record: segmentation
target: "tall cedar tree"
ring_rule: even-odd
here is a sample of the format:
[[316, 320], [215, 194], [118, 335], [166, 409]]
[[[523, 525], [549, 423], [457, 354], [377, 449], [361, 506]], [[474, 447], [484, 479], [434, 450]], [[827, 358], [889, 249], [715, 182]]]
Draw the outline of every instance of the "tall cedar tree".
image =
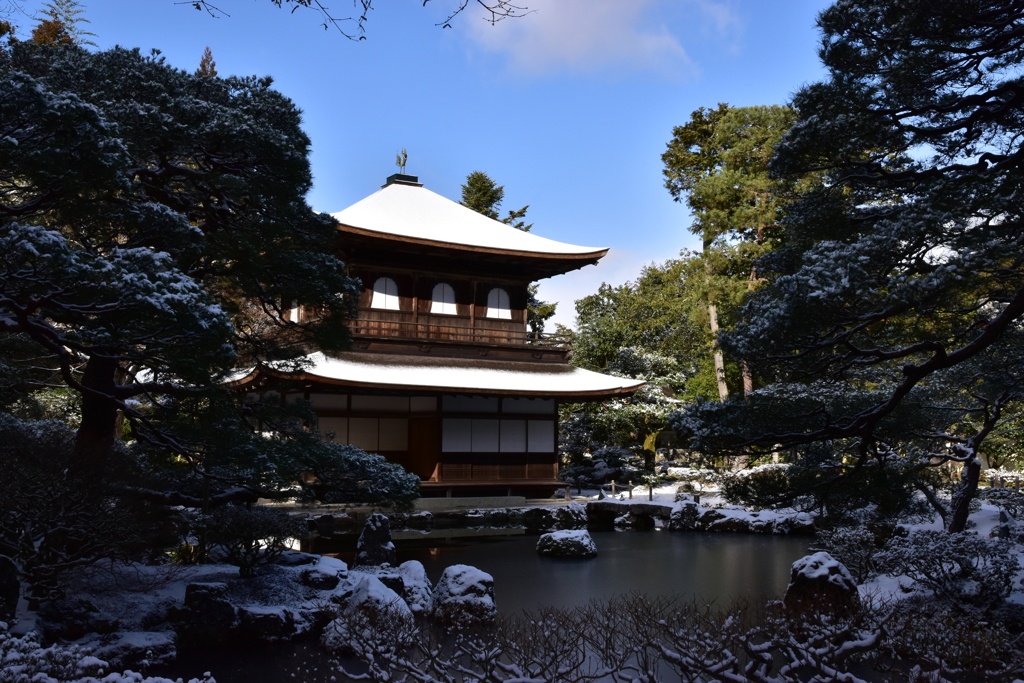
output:
[[[774, 148], [796, 118], [796, 112], [788, 107], [770, 106], [735, 108], [721, 103], [715, 110], [701, 108], [692, 113], [690, 123], [673, 128], [673, 137], [662, 157], [667, 188], [677, 202], [685, 199], [694, 216], [690, 230], [702, 238], [702, 253], [706, 274], [702, 287], [712, 339], [716, 340], [720, 327], [731, 327], [736, 308], [746, 293], [755, 289], [763, 280], [756, 271], [756, 261], [780, 242], [779, 222], [789, 193], [783, 182], [769, 176], [768, 163]], [[725, 358], [716, 343], [712, 350], [720, 401], [728, 398]], [[753, 373], [746, 359], [740, 359], [744, 396], [753, 390]]]
[[[301, 129], [298, 108], [272, 88], [270, 79], [199, 76], [169, 67], [161, 58], [119, 48], [93, 54], [73, 45], [40, 46], [15, 42], [0, 51], [0, 345], [35, 347], [0, 362], [9, 395], [49, 364], [66, 386], [81, 394], [81, 420], [69, 469], [86, 487], [101, 490], [112, 473], [109, 464], [121, 417], [126, 418], [138, 448], [199, 476], [207, 500], [213, 494], [267, 495], [313, 471], [325, 489], [333, 483], [350, 493], [370, 486], [369, 498], [387, 498], [390, 484], [402, 496], [415, 495], [415, 480], [381, 470], [349, 476], [361, 455], [320, 443], [289, 420], [271, 417], [260, 402], [245, 404], [241, 413], [223, 384], [239, 366], [296, 357], [303, 348], [342, 349], [349, 339], [345, 321], [353, 315], [359, 287], [333, 253], [336, 235], [334, 220], [312, 211], [303, 199], [311, 184], [308, 138]], [[302, 323], [286, 320], [285, 311], [297, 304], [319, 312]], [[187, 505], [185, 498], [170, 496], [160, 500]]]
[[[850, 0], [834, 5], [819, 16], [827, 80], [801, 88], [793, 101], [800, 118], [777, 150], [772, 170], [785, 176], [822, 171], [828, 180], [790, 209], [785, 222], [787, 245], [761, 262], [773, 281], [753, 294], [735, 331], [723, 337], [723, 346], [740, 357], [755, 360], [776, 382], [757, 393], [751, 405], [696, 406], [674, 422], [708, 448], [791, 447], [819, 491], [869, 472], [886, 487], [901, 481], [921, 489], [953, 533], [964, 529], [979, 477], [981, 444], [1011, 415], [1021, 396], [1024, 361], [1024, 216], [1019, 198], [1024, 184], [1024, 78], [1024, 0]], [[928, 467], [962, 462], [962, 479], [947, 504], [924, 480]]]

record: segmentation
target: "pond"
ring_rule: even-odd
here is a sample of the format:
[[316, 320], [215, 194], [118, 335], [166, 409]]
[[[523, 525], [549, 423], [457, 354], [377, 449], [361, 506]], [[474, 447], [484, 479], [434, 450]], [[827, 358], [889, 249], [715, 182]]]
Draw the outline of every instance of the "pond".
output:
[[[477, 567], [493, 575], [498, 611], [508, 616], [543, 606], [574, 607], [638, 591], [652, 597], [667, 596], [695, 597], [724, 606], [738, 598], [781, 597], [787, 585], [791, 564], [808, 552], [808, 537], [743, 534], [679, 533], [665, 531], [591, 532], [599, 552], [593, 559], [561, 559], [538, 556], [535, 550], [538, 536], [505, 529], [502, 536], [434, 533], [409, 540], [396, 540], [398, 561], [417, 560], [423, 563], [432, 582], [436, 582], [447, 566], [463, 563]], [[340, 680], [331, 661], [314, 641], [240, 648], [181, 651], [177, 663], [148, 673], [188, 679], [204, 671], [212, 671], [218, 683], [257, 683], [287, 681], [330, 683]], [[332, 552], [350, 564], [354, 555], [353, 538], [334, 538], [335, 543], [317, 544], [319, 552]]]
[[538, 536], [528, 535], [453, 540], [424, 547], [419, 543], [406, 543], [398, 549], [398, 561], [417, 560], [423, 563], [432, 582], [436, 582], [446, 566], [468, 563], [494, 576], [497, 606], [502, 613], [513, 614], [543, 606], [573, 607], [637, 591], [652, 596], [677, 595], [728, 604], [733, 598], [761, 596], [780, 597], [787, 586], [792, 563], [807, 553], [809, 538], [745, 534], [676, 533], [666, 532], [591, 532], [599, 553], [593, 559], [564, 559], [539, 556], [535, 551]]

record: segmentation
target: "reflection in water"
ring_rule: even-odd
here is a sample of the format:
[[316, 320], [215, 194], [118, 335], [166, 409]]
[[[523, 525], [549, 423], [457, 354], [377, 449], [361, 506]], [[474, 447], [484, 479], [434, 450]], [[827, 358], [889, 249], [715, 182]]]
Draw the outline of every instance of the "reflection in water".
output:
[[500, 612], [512, 613], [547, 605], [571, 607], [584, 605], [593, 600], [636, 592], [652, 596], [669, 595], [693, 596], [723, 604], [740, 597], [767, 596], [780, 597], [787, 584], [792, 563], [807, 553], [808, 538], [738, 534], [695, 534], [660, 532], [591, 532], [599, 551], [596, 559], [574, 560], [541, 557], [535, 551], [537, 536], [530, 536], [444, 546], [398, 549], [399, 562], [414, 559], [423, 563], [431, 580], [436, 582], [446, 566], [467, 563], [494, 576], [497, 602]]

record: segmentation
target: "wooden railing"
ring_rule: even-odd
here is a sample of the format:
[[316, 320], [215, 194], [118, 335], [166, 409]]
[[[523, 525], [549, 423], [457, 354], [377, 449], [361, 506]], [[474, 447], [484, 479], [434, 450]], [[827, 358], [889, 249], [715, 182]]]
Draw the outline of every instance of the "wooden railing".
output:
[[351, 332], [355, 335], [408, 339], [515, 345], [534, 344], [562, 348], [569, 346], [566, 339], [554, 336], [537, 338], [529, 334], [523, 322], [478, 318], [472, 321], [468, 317], [421, 314], [414, 320], [412, 312], [400, 311], [385, 311], [377, 309], [360, 309], [358, 318], [350, 323]]

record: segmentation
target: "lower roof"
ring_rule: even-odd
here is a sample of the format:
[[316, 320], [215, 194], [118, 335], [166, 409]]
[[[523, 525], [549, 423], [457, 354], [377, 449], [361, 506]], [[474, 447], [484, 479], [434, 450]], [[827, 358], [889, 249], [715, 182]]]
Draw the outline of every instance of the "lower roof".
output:
[[[633, 379], [610, 376], [563, 364], [403, 356], [358, 352], [346, 352], [329, 355], [317, 352], [298, 360], [304, 368], [292, 372], [283, 365], [261, 365], [229, 383], [234, 386], [243, 386], [265, 375], [302, 381], [372, 389], [511, 395], [587, 400], [592, 400], [632, 394], [645, 383]], [[289, 361], [289, 368], [294, 367], [295, 361]]]

